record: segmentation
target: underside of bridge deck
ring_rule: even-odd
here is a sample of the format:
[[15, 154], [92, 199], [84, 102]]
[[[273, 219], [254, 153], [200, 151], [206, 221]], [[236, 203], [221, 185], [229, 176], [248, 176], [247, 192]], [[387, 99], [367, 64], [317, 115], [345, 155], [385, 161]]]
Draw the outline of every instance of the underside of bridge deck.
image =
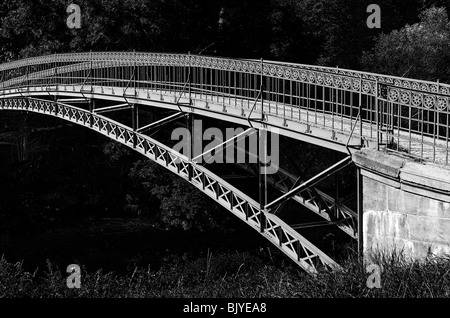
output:
[[[248, 128], [228, 139], [216, 140], [215, 147], [205, 148], [205, 152], [199, 154], [189, 150], [186, 154], [173, 151], [173, 140], [158, 131], [166, 129], [170, 133], [173, 129], [175, 123], [194, 133], [190, 136], [201, 136], [209, 127], [195, 127], [195, 121], [207, 122], [208, 118], [189, 112], [172, 110], [161, 118], [158, 112], [161, 108], [135, 104], [122, 103], [88, 98], [84, 100], [67, 96], [47, 94], [39, 97], [5, 98], [0, 100], [0, 108], [4, 110], [19, 110], [39, 113], [58, 117], [90, 128], [132, 148], [184, 178], [225, 207], [267, 238], [304, 269], [312, 273], [322, 268], [339, 268], [338, 264], [326, 254], [327, 246], [322, 239], [332, 234], [334, 245], [339, 241], [350, 241], [358, 238], [357, 214], [350, 206], [354, 207], [356, 189], [347, 186], [344, 193], [340, 191], [341, 178], [339, 172], [350, 167], [350, 171], [354, 170], [349, 154], [333, 151], [324, 154], [325, 148], [310, 144], [307, 151], [284, 153], [283, 139], [291, 140], [288, 147], [292, 147], [292, 143], [298, 143], [299, 150], [307, 143], [283, 136], [278, 149], [287, 158], [297, 157], [294, 164], [283, 168], [284, 163], [276, 165], [273, 173], [264, 173], [264, 159], [259, 157], [268, 154], [267, 143], [260, 141], [264, 130], [256, 128]], [[237, 153], [245, 154], [243, 161], [220, 164], [199, 160], [207, 155], [216, 160], [219, 152], [226, 154], [231, 147]], [[248, 175], [244, 180], [238, 178], [232, 179], [228, 175], [232, 170], [235, 175], [236, 168]], [[144, 109], [157, 112], [151, 123], [141, 114]], [[251, 137], [252, 133], [258, 137], [256, 152], [252, 151]], [[225, 131], [228, 125], [214, 118], [217, 125]], [[317, 187], [325, 184], [325, 191]], [[191, 137], [189, 142], [193, 143], [195, 138]], [[295, 170], [300, 166], [302, 171]], [[247, 140], [243, 144], [240, 139]], [[156, 141], [157, 136], [162, 140]]]

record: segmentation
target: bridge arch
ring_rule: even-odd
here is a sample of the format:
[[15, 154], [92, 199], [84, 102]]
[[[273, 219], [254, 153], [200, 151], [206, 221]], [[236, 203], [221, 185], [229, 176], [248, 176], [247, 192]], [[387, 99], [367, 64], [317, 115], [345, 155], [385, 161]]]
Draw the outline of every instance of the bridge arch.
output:
[[[86, 110], [63, 103], [33, 98], [9, 98], [0, 100], [0, 109], [14, 111], [26, 111], [56, 117], [93, 130], [134, 150], [192, 184], [199, 190], [217, 202], [252, 228], [260, 233], [303, 269], [311, 273], [316, 273], [318, 268], [326, 268], [339, 269], [339, 265], [300, 234], [291, 228], [277, 216], [261, 210], [259, 203], [207, 169], [190, 160], [185, 156], [148, 136], [133, 131], [133, 129], [99, 114], [92, 114]], [[262, 227], [262, 222], [266, 223]]]

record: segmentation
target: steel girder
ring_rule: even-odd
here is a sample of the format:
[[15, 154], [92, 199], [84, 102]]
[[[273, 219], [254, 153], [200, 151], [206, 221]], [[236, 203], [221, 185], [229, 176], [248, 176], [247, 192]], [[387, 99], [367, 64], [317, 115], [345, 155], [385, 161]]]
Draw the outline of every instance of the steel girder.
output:
[[185, 114], [181, 113], [175, 113], [155, 122], [149, 124], [139, 128], [137, 128], [137, 132], [141, 133], [148, 130], [155, 129], [172, 122], [177, 120], [185, 116]]
[[[126, 103], [124, 104], [120, 104], [116, 105], [93, 109], [93, 112], [98, 114], [108, 112], [131, 109], [132, 107], [130, 104]], [[65, 104], [70, 104], [66, 102]]]
[[[277, 174], [266, 175], [267, 183], [284, 194], [293, 192], [291, 198], [298, 203], [321, 217], [330, 224], [335, 224], [341, 230], [354, 239], [357, 239], [357, 234], [358, 214], [344, 204], [347, 199], [341, 199], [337, 202], [333, 197], [318, 189], [313, 184], [296, 191], [292, 191], [302, 183], [302, 178], [304, 171], [297, 177], [290, 173], [280, 167], [277, 167]], [[341, 167], [335, 171], [328, 171], [325, 178], [351, 164], [348, 157], [341, 162], [343, 162]], [[240, 167], [254, 175], [258, 173], [250, 166], [246, 164], [239, 164]], [[282, 201], [272, 213], [277, 214], [278, 210], [286, 203], [288, 199]], [[255, 155], [237, 146], [237, 150], [244, 151], [247, 155], [255, 157]], [[223, 145], [228, 143], [228, 141], [221, 144]], [[229, 143], [226, 147], [231, 147]]]

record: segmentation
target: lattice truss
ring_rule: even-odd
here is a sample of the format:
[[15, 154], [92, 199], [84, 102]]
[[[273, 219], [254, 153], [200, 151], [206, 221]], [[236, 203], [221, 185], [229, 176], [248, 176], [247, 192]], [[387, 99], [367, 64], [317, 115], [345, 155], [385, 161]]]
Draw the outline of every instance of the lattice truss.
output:
[[13, 99], [0, 99], [0, 110], [24, 110], [54, 116], [87, 127], [134, 149], [153, 161], [157, 163], [188, 181], [242, 220], [259, 232], [301, 267], [311, 273], [316, 273], [319, 268], [336, 269], [340, 266], [277, 216], [260, 209], [260, 204], [227, 182], [204, 167], [191, 161], [185, 156], [176, 152], [172, 149], [145, 135], [136, 132], [131, 128], [105, 117], [71, 105], [43, 100], [28, 98], [15, 98]]

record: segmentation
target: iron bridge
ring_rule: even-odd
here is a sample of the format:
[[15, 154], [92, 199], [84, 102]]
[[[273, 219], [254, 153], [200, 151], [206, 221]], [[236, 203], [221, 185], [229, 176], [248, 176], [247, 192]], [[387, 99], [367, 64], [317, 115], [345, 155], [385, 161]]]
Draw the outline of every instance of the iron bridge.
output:
[[[320, 268], [339, 269], [339, 265], [297, 230], [303, 226], [285, 221], [276, 213], [289, 201], [297, 203], [321, 218], [325, 224], [331, 224], [362, 244], [362, 231], [360, 219], [362, 210], [361, 175], [357, 171], [356, 210], [345, 205], [346, 200], [326, 193], [315, 187], [318, 183], [352, 164], [352, 154], [364, 147], [394, 153], [443, 166], [449, 166], [449, 108], [450, 86], [445, 84], [341, 69], [261, 60], [234, 59], [185, 54], [122, 52], [88, 52], [51, 55], [24, 59], [0, 65], [0, 109], [24, 111], [54, 116], [91, 129], [131, 148], [186, 180], [264, 236], [304, 270], [315, 274]], [[241, 168], [257, 175], [259, 179], [259, 195], [257, 201], [194, 159], [191, 154], [183, 155], [162, 142], [155, 140], [148, 132], [183, 118], [191, 128], [196, 116], [208, 117], [243, 126], [257, 133], [258, 137], [265, 131], [275, 131], [280, 135], [342, 153], [344, 158], [305, 181], [303, 175], [295, 175], [278, 167], [277, 174], [264, 174], [244, 164]], [[141, 124], [139, 115], [144, 109], [168, 109], [172, 113], [164, 119]], [[132, 125], [126, 125], [105, 115], [124, 110], [128, 112]], [[267, 187], [275, 188], [281, 195], [268, 203]], [[111, 106], [97, 107], [99, 101], [109, 101]], [[227, 146], [235, 140], [224, 140]], [[258, 149], [258, 162], [259, 156], [263, 149]]]

